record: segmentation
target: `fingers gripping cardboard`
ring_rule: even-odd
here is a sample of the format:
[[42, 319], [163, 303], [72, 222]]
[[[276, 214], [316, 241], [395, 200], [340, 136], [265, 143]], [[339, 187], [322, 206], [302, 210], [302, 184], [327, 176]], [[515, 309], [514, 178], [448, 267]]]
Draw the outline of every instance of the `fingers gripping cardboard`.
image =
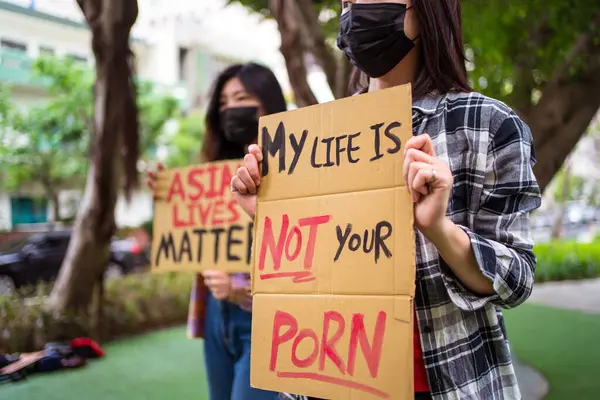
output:
[[158, 175], [155, 196], [155, 213], [152, 260], [152, 272], [186, 271], [199, 272], [208, 269], [213, 269], [231, 272], [250, 272], [251, 250], [253, 223], [234, 199], [230, 189], [231, 178], [243, 160], [211, 163], [166, 171]]
[[412, 204], [402, 178], [403, 146], [412, 134], [410, 86], [403, 86], [261, 118], [259, 138], [263, 151], [262, 181], [258, 196], [253, 257], [253, 316], [251, 382], [254, 387], [331, 399], [364, 399], [389, 398], [401, 400], [414, 398], [413, 377], [413, 306], [415, 271], [415, 250]]

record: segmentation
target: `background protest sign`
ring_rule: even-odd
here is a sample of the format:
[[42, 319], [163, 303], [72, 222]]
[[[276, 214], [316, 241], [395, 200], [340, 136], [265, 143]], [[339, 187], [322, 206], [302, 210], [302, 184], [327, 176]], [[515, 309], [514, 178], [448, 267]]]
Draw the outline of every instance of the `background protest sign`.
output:
[[258, 197], [253, 258], [253, 290], [254, 296], [251, 371], [251, 384], [259, 388], [334, 399], [413, 399], [413, 305], [415, 274], [415, 242], [413, 224], [413, 207], [402, 177], [404, 143], [412, 136], [411, 89], [408, 85], [265, 117], [260, 122], [259, 140], [263, 148], [263, 178]]
[[157, 175], [152, 260], [152, 270], [156, 272], [179, 271], [194, 271], [198, 272], [208, 269], [215, 269], [231, 272], [250, 272], [251, 249], [253, 222], [243, 211], [233, 197], [230, 190], [230, 181], [237, 168], [242, 164], [242, 160], [211, 163], [166, 171]]

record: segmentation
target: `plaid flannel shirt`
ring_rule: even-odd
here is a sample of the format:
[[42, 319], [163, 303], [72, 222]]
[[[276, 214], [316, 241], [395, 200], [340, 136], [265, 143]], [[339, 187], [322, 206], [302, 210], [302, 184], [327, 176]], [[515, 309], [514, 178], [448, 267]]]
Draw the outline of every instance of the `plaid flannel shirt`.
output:
[[[535, 160], [531, 131], [522, 120], [505, 104], [477, 93], [450, 93], [443, 96], [422, 98], [413, 102], [413, 135], [428, 133], [432, 138], [437, 156], [448, 164], [454, 176], [454, 184], [446, 215], [469, 235], [479, 268], [493, 283], [495, 293], [488, 297], [478, 296], [463, 285], [440, 257], [436, 249], [420, 232], [416, 230], [416, 261], [417, 265], [415, 307], [426, 369], [432, 397], [436, 400], [505, 400], [522, 398], [513, 367], [501, 308], [515, 308], [529, 297], [533, 287], [536, 262], [529, 224], [529, 213], [541, 205], [541, 194], [532, 170]], [[281, 394], [280, 398], [303, 400], [304, 396]]]

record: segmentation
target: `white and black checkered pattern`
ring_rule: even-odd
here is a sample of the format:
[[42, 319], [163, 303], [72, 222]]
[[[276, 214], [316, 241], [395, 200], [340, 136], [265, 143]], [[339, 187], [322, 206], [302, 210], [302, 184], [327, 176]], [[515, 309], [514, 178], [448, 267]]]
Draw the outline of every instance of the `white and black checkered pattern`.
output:
[[[416, 252], [417, 270], [415, 306], [428, 379], [432, 396], [436, 400], [504, 400], [521, 399], [509, 348], [501, 308], [515, 308], [529, 297], [533, 287], [536, 262], [529, 224], [529, 213], [541, 205], [541, 194], [532, 170], [535, 160], [531, 131], [522, 120], [505, 104], [477, 93], [450, 93], [443, 96], [422, 98], [413, 102], [413, 135], [428, 133], [432, 138], [437, 156], [448, 163], [455, 179], [447, 215], [469, 235], [480, 269], [493, 283], [495, 294], [489, 297], [481, 297], [467, 289], [455, 276], [434, 247], [420, 232], [416, 231]], [[282, 400], [307, 400], [304, 396], [280, 394]]]

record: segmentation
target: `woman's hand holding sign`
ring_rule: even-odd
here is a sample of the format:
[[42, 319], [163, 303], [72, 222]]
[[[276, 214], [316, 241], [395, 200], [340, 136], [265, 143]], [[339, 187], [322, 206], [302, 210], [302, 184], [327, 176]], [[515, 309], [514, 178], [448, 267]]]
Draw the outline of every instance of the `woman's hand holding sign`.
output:
[[415, 225], [434, 245], [444, 260], [463, 283], [467, 285], [473, 291], [482, 295], [488, 295], [494, 292], [491, 281], [481, 272], [475, 258], [470, 239], [463, 229], [446, 217], [446, 213], [453, 183], [453, 176], [447, 164], [436, 156], [430, 135], [424, 134], [411, 138], [405, 145], [405, 158], [403, 168], [404, 179], [414, 204]]
[[263, 159], [262, 151], [258, 145], [254, 144], [249, 146], [248, 153], [244, 159], [244, 166], [239, 168], [236, 173], [231, 182], [231, 189], [236, 199], [242, 208], [250, 217], [254, 217], [256, 210], [257, 190], [261, 180], [260, 169], [260, 164]]
[[151, 189], [153, 193], [153, 197], [156, 197], [156, 192], [155, 194], [156, 189], [155, 185], [157, 178], [157, 173], [163, 172], [165, 171], [165, 167], [162, 163], [158, 163], [155, 171], [151, 169], [147, 169], [146, 174], [147, 174], [146, 185]]
[[206, 270], [202, 272], [204, 282], [209, 289], [213, 295], [217, 300], [226, 300], [229, 298], [231, 290], [231, 280], [230, 276], [226, 273], [222, 271], [216, 270]]
[[446, 212], [453, 181], [453, 177], [448, 165], [436, 156], [430, 136], [425, 134], [413, 137], [406, 143], [404, 151], [405, 158], [403, 168], [404, 180], [414, 204], [415, 226], [426, 236], [431, 239], [430, 235], [442, 231], [446, 221]]

